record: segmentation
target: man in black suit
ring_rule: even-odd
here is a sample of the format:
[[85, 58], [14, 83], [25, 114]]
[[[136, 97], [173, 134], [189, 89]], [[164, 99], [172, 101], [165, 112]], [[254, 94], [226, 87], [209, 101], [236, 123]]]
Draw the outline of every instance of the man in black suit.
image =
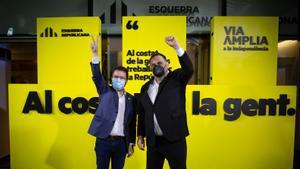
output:
[[169, 70], [169, 63], [166, 57], [162, 53], [157, 53], [151, 56], [150, 61], [150, 67], [154, 74], [154, 78], [146, 83], [142, 86], [137, 109], [139, 114], [138, 121], [138, 147], [144, 151], [144, 137], [146, 137], [147, 143], [147, 169], [163, 169], [164, 160], [167, 159], [171, 169], [186, 169], [186, 160], [187, 150], [185, 137], [189, 135], [185, 107], [186, 98], [185, 97], [186, 86], [193, 73], [193, 65], [186, 53], [181, 47], [176, 38], [172, 36], [167, 36], [165, 42], [175, 50], [178, 56], [181, 67], [173, 71]]

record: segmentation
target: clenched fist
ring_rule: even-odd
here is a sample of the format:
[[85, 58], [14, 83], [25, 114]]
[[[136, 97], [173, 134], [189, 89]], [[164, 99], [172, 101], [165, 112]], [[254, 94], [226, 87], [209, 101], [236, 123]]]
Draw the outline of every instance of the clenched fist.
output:
[[177, 40], [174, 36], [168, 36], [165, 38], [165, 42], [170, 46], [175, 49], [175, 50], [180, 48], [180, 46]]

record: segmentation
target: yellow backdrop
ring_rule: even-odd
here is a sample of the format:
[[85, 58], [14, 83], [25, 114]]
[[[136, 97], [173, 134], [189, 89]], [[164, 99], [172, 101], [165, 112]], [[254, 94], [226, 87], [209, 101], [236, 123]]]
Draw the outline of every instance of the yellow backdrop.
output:
[[[277, 30], [277, 19], [271, 18], [249, 17], [218, 17], [213, 21], [212, 56], [212, 85], [189, 85], [186, 92], [187, 102], [187, 112], [190, 135], [187, 139], [188, 143], [188, 154], [187, 167], [193, 169], [263, 169], [267, 168], [278, 169], [292, 169], [294, 138], [294, 131], [296, 99], [296, 86], [276, 86]], [[100, 21], [98, 17], [67, 17], [65, 18], [42, 18], [38, 19], [37, 33], [38, 37], [38, 84], [9, 84], [10, 137], [11, 145], [11, 169], [17, 169], [21, 168], [28, 169], [36, 168], [43, 169], [69, 169], [96, 168], [94, 145], [95, 138], [86, 133], [93, 115], [89, 112], [95, 111], [95, 103], [93, 99], [97, 94], [91, 79], [90, 62], [91, 58], [89, 34], [98, 35], [100, 31]], [[179, 68], [178, 60], [175, 52], [165, 44], [164, 39], [166, 35], [175, 35], [185, 49], [186, 35], [186, 22], [185, 17], [123, 17], [123, 46], [122, 61], [124, 66], [131, 67], [132, 80], [128, 84], [126, 88], [131, 94], [139, 92], [141, 86], [152, 72], [147, 72], [147, 59], [152, 52], [158, 51], [165, 54], [170, 60], [172, 69]], [[236, 45], [238, 49], [234, 51], [220, 51], [226, 47], [233, 47], [229, 39], [224, 43], [227, 36], [237, 36], [234, 42], [239, 43], [238, 36], [256, 36], [266, 36], [268, 44], [264, 40], [258, 46], [261, 51], [249, 49], [241, 52], [239, 46], [256, 46], [252, 44]], [[126, 160], [125, 169], [140, 169], [145, 168], [145, 152], [136, 149], [134, 156]], [[263, 101], [273, 99], [275, 103], [276, 115], [270, 115], [268, 107], [265, 115], [260, 115], [258, 108]], [[27, 113], [24, 109], [27, 100], [29, 107], [41, 107], [47, 113], [42, 113], [32, 110]], [[234, 31], [230, 26], [242, 27]], [[146, 72], [140, 72], [138, 67], [144, 68]], [[65, 109], [73, 111], [67, 114]], [[235, 119], [227, 120], [234, 115]], [[262, 50], [267, 46], [269, 50]]]

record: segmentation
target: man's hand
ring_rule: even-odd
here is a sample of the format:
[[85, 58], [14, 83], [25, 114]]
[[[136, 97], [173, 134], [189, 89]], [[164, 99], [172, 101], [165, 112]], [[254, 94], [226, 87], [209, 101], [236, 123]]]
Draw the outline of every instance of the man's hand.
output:
[[174, 36], [168, 36], [165, 38], [165, 42], [170, 46], [176, 50], [180, 48], [181, 48], [177, 40]]
[[129, 144], [127, 156], [128, 158], [132, 156], [134, 152], [134, 145], [133, 144]]
[[93, 36], [92, 34], [91, 36], [92, 41], [91, 46], [91, 50], [93, 54], [93, 56], [98, 56], [98, 41], [100, 38], [100, 37], [98, 34], [96, 41]]
[[139, 149], [144, 151], [145, 147], [145, 142], [143, 137], [142, 136], [138, 136], [137, 144], [139, 148]]

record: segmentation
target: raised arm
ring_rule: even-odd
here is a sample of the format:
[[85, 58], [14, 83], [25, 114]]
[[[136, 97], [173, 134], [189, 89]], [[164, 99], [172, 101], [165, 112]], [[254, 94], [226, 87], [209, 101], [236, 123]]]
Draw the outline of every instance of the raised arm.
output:
[[166, 36], [165, 42], [171, 47], [175, 50], [179, 58], [180, 66], [181, 64], [181, 69], [178, 70], [178, 78], [182, 81], [186, 83], [187, 83], [192, 76], [193, 74], [193, 65], [190, 59], [187, 54], [180, 45], [177, 40], [174, 36], [168, 36], [167, 38]]
[[99, 95], [104, 93], [108, 91], [109, 89], [108, 85], [104, 79], [101, 73], [100, 72], [99, 63], [100, 63], [98, 55], [98, 41], [100, 37], [98, 36], [96, 40], [96, 42], [93, 36], [91, 36], [92, 41], [91, 45], [91, 49], [93, 56], [92, 60], [90, 65], [91, 65], [92, 74], [92, 78], [96, 87], [97, 91]]

